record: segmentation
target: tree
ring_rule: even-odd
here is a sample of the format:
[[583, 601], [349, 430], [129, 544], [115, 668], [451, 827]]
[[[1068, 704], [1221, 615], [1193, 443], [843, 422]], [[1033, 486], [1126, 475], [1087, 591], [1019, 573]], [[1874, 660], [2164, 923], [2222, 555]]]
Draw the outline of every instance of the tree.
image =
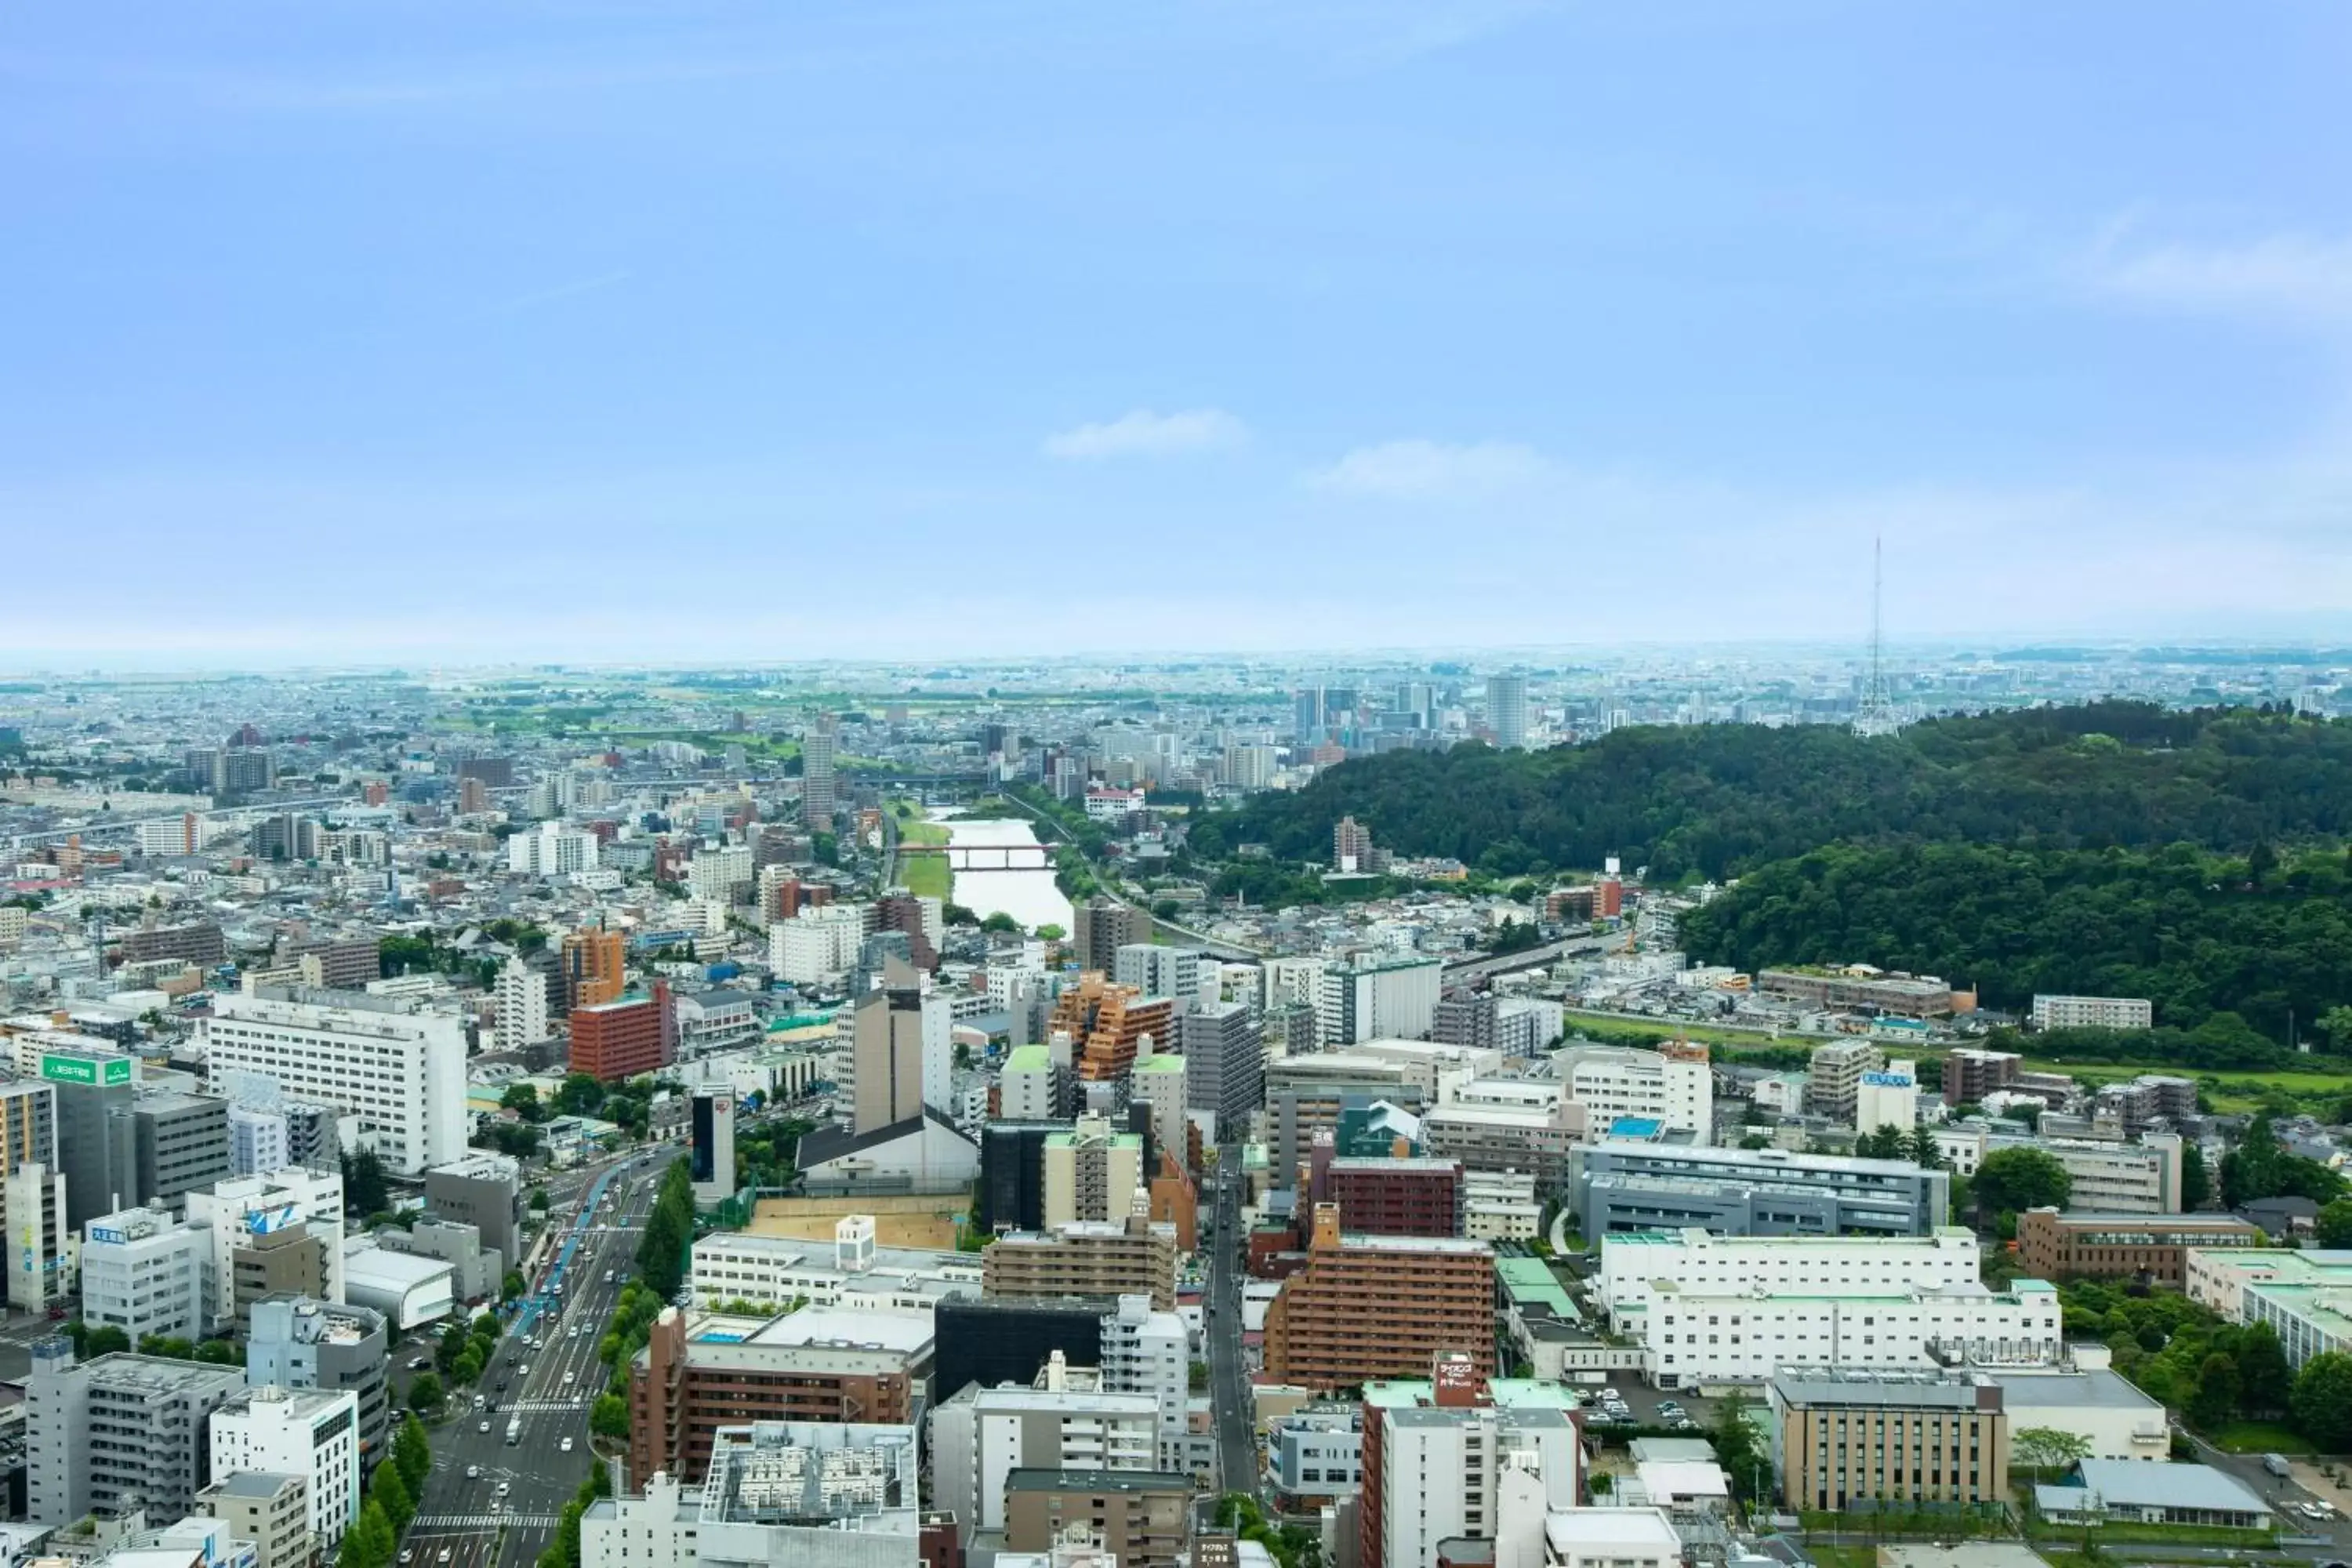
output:
[[590, 1428], [593, 1435], [615, 1440], [625, 1440], [629, 1435], [629, 1415], [626, 1402], [618, 1396], [608, 1393], [598, 1395], [591, 1409]]
[[1856, 1152], [1863, 1157], [1885, 1160], [1895, 1160], [1910, 1158], [1911, 1138], [1908, 1131], [1890, 1123], [1883, 1125], [1863, 1135], [1857, 1140]]
[[336, 1559], [338, 1568], [389, 1568], [396, 1550], [396, 1539], [382, 1507], [371, 1498], [344, 1536]]
[[524, 1121], [535, 1123], [545, 1119], [545, 1111], [541, 1105], [535, 1087], [528, 1083], [518, 1082], [509, 1085], [500, 1096], [501, 1108], [514, 1111]]
[[2067, 1205], [2073, 1186], [2069, 1173], [2053, 1155], [2039, 1148], [2017, 1147], [1994, 1151], [1981, 1161], [1972, 1181], [1972, 1190], [1979, 1213], [1992, 1215], [2015, 1214], [2032, 1207]]
[[638, 1274], [658, 1300], [665, 1301], [676, 1294], [683, 1281], [687, 1251], [692, 1241], [694, 1206], [687, 1163], [683, 1159], [673, 1162], [665, 1173], [636, 1256]]
[[2352, 1447], [2352, 1355], [2334, 1352], [2318, 1353], [2306, 1362], [2293, 1386], [2288, 1406], [2296, 1429], [2324, 1452], [2341, 1452]]
[[1945, 1161], [1932, 1128], [1922, 1124], [1913, 1128], [1909, 1142], [1908, 1156], [1924, 1170], [1945, 1169]]
[[980, 929], [984, 932], [994, 934], [1017, 934], [1021, 929], [1018, 922], [1011, 916], [1002, 911], [996, 911], [980, 921]]
[[2288, 1409], [2294, 1380], [2276, 1332], [2266, 1323], [2256, 1323], [2241, 1331], [2235, 1356], [2239, 1383], [2239, 1399], [2242, 1409], [2256, 1418], [2273, 1417]]
[[369, 1498], [381, 1508], [395, 1536], [405, 1529], [415, 1511], [415, 1501], [396, 1463], [378, 1465], [369, 1484]]
[[501, 1303], [509, 1303], [520, 1298], [527, 1291], [527, 1282], [520, 1271], [509, 1270], [504, 1275], [501, 1284]]
[[575, 1071], [567, 1075], [556, 1093], [556, 1109], [563, 1114], [580, 1116], [593, 1115], [602, 1105], [605, 1097], [604, 1086], [592, 1074]]
[[342, 1155], [341, 1163], [347, 1212], [370, 1215], [387, 1210], [391, 1205], [389, 1182], [380, 1159], [373, 1150], [363, 1148], [356, 1152]]
[[2011, 1437], [2011, 1450], [2014, 1460], [2032, 1468], [2039, 1481], [2046, 1471], [2063, 1469], [2090, 1456], [2091, 1445], [2087, 1437], [2071, 1431], [2048, 1427], [2029, 1427], [2014, 1432]]
[[428, 1415], [437, 1411], [446, 1400], [444, 1387], [437, 1374], [430, 1371], [418, 1373], [410, 1385], [407, 1400], [411, 1411]]
[[94, 1358], [111, 1353], [128, 1352], [132, 1348], [126, 1331], [115, 1325], [101, 1325], [89, 1331], [87, 1342], [89, 1357]]
[[551, 1198], [547, 1189], [543, 1186], [534, 1186], [530, 1195], [529, 1205], [533, 1211], [542, 1215], [546, 1214], [551, 1206]]
[[2316, 1216], [2316, 1236], [2321, 1246], [2329, 1248], [2352, 1247], [2352, 1197], [2339, 1197], [2320, 1209]]
[[199, 1363], [225, 1366], [244, 1364], [245, 1358], [233, 1342], [218, 1339], [203, 1341], [195, 1348], [194, 1359]]
[[2183, 1210], [2192, 1213], [2204, 1207], [2210, 1200], [2212, 1194], [2211, 1181], [2201, 1149], [2196, 1142], [2184, 1141], [2182, 1147], [2181, 1183]]
[[469, 1348], [460, 1353], [446, 1371], [451, 1381], [459, 1385], [470, 1385], [479, 1380], [486, 1360], [469, 1343]]
[[1046, 922], [1036, 927], [1034, 934], [1041, 941], [1050, 943], [1063, 942], [1066, 937], [1066, 931], [1057, 923]]
[[2214, 1431], [2228, 1423], [2237, 1412], [2241, 1395], [2241, 1383], [2237, 1364], [2232, 1357], [2218, 1350], [2208, 1353], [2198, 1366], [2196, 1391], [2189, 1402], [2185, 1412], [2193, 1425]]
[[1735, 1396], [1723, 1404], [1713, 1429], [1708, 1434], [1716, 1448], [1717, 1460], [1729, 1480], [1735, 1497], [1752, 1500], [1766, 1495], [1772, 1468], [1759, 1442], [1755, 1428], [1747, 1417], [1747, 1402]]
[[435, 1355], [436, 1366], [445, 1374], [449, 1373], [471, 1342], [467, 1325], [463, 1320], [453, 1320], [446, 1324], [436, 1342]]

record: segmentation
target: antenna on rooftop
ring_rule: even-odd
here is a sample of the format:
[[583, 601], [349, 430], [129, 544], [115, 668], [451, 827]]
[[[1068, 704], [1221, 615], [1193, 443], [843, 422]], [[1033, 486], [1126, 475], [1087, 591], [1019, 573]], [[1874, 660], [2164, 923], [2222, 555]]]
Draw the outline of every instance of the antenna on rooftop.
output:
[[1883, 540], [1874, 534], [1874, 544], [1869, 669], [1866, 685], [1853, 724], [1853, 733], [1864, 736], [1891, 735], [1898, 728], [1889, 701], [1884, 666], [1882, 626]]

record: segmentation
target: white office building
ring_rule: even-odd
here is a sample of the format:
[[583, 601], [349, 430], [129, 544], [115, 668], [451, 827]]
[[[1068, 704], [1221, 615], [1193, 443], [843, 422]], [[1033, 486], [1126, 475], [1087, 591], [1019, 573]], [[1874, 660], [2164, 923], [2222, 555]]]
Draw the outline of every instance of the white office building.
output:
[[1752, 1290], [1774, 1296], [1802, 1292], [1838, 1297], [1900, 1295], [1914, 1289], [1948, 1289], [1976, 1285], [1980, 1279], [1978, 1238], [1965, 1227], [1945, 1226], [1927, 1236], [1726, 1236], [1702, 1228], [1606, 1235], [1602, 1239], [1593, 1301], [1607, 1313], [1612, 1331], [1638, 1338], [1646, 1315], [1669, 1293], [1711, 1297]]
[[283, 1112], [231, 1103], [227, 1114], [230, 1151], [230, 1173], [234, 1175], [248, 1175], [279, 1169], [291, 1163], [289, 1129]]
[[551, 821], [513, 835], [507, 842], [509, 869], [518, 875], [550, 877], [595, 870], [598, 865], [599, 844], [595, 835]]
[[229, 1400], [213, 1412], [210, 1420], [211, 1468], [215, 1477], [250, 1472], [299, 1475], [307, 1480], [312, 1539], [330, 1552], [358, 1516], [361, 1496], [358, 1398], [352, 1391], [290, 1390], [268, 1384]]
[[1010, 1121], [1050, 1120], [1059, 1115], [1061, 1069], [1055, 1065], [1048, 1047], [1034, 1044], [1017, 1047], [1009, 1053], [1000, 1078], [1000, 1102], [1002, 1119]]
[[302, 1224], [322, 1249], [327, 1300], [340, 1305], [347, 1300], [343, 1266], [344, 1191], [340, 1171], [290, 1167], [263, 1175], [232, 1178], [186, 1194], [188, 1222], [209, 1232], [208, 1271], [204, 1307], [215, 1327], [234, 1318], [236, 1309], [235, 1253], [249, 1240]]
[[730, 903], [738, 889], [750, 886], [753, 880], [753, 850], [749, 845], [705, 846], [698, 850], [688, 870], [696, 897], [715, 900], [723, 905]]
[[195, 1340], [210, 1330], [205, 1312], [206, 1273], [211, 1261], [212, 1232], [206, 1227], [181, 1224], [166, 1212], [136, 1206], [92, 1220], [85, 1226], [80, 1266], [82, 1318], [88, 1325], [119, 1327], [135, 1347], [145, 1335]]
[[510, 958], [499, 972], [495, 991], [498, 1039], [500, 1049], [509, 1049], [543, 1041], [553, 1036], [550, 1015], [547, 975], [517, 958]]
[[984, 1276], [979, 1255], [956, 1251], [878, 1247], [872, 1215], [848, 1215], [836, 1222], [834, 1243], [719, 1230], [692, 1243], [688, 1281], [698, 1303], [705, 1307], [739, 1300], [778, 1311], [799, 1300], [814, 1308], [919, 1318], [928, 1324], [938, 1300], [960, 1290], [978, 1294]]
[[1442, 961], [1435, 957], [1385, 957], [1359, 953], [1349, 965], [1328, 967], [1320, 976], [1317, 1025], [1318, 1048], [1331, 1049], [1379, 1038], [1426, 1039], [1431, 1033], [1441, 992]]
[[1885, 1126], [1908, 1133], [1917, 1125], [1918, 1082], [1914, 1061], [1891, 1061], [1883, 1068], [1863, 1072], [1856, 1089], [1855, 1131], [1865, 1136]]
[[265, 989], [252, 996], [216, 996], [212, 1016], [199, 1021], [196, 1041], [212, 1090], [222, 1093], [236, 1073], [255, 1073], [274, 1079], [291, 1100], [320, 1104], [354, 1118], [361, 1139], [395, 1173], [412, 1176], [465, 1155], [470, 1126], [466, 1106], [467, 1041], [461, 1019], [451, 1014], [425, 1010], [419, 1003], [349, 992]]
[[1223, 976], [1217, 960], [1198, 950], [1147, 942], [1125, 944], [1115, 950], [1112, 978], [1119, 984], [1134, 986], [1150, 997], [1168, 997], [1177, 1002], [1176, 1011], [1181, 1013], [1205, 1000], [1213, 1002]]
[[1673, 1041], [1661, 1050], [1601, 1046], [1570, 1047], [1554, 1058], [1571, 1101], [1585, 1107], [1588, 1135], [1598, 1138], [1621, 1120], [1654, 1121], [1664, 1131], [1691, 1133], [1703, 1143], [1711, 1138], [1713, 1121], [1713, 1074], [1706, 1047]]
[[1368, 1437], [1377, 1422], [1383, 1482], [1379, 1518], [1385, 1563], [1419, 1565], [1437, 1562], [1441, 1542], [1467, 1540], [1489, 1542], [1496, 1563], [1538, 1561], [1531, 1551], [1549, 1511], [1576, 1505], [1581, 1459], [1577, 1426], [1556, 1389], [1531, 1390], [1523, 1401], [1516, 1389], [1496, 1390], [1495, 1404], [1454, 1403], [1423, 1395], [1428, 1384], [1402, 1384], [1368, 1388], [1364, 1416]]
[[867, 910], [863, 905], [845, 904], [805, 907], [793, 919], [769, 925], [770, 966], [777, 978], [796, 985], [816, 985], [836, 981], [856, 965], [866, 927]]
[[1116, 1311], [1101, 1320], [1101, 1370], [1104, 1387], [1114, 1392], [1149, 1394], [1159, 1408], [1160, 1469], [1181, 1474], [1192, 1474], [1194, 1468], [1187, 1432], [1189, 1384], [1189, 1333], [1182, 1318], [1173, 1311], [1153, 1311], [1148, 1294], [1120, 1295]]
[[1756, 1289], [1717, 1295], [1661, 1289], [1638, 1326], [1652, 1382], [1664, 1389], [1731, 1383], [1760, 1384], [1782, 1368], [1930, 1370], [1963, 1354], [1981, 1363], [2046, 1364], [2060, 1359], [2064, 1337], [2056, 1289], [2044, 1281], [2019, 1279], [2004, 1293], [1976, 1285], [1874, 1295], [1782, 1294]]
[[905, 1426], [849, 1423], [763, 1423], [719, 1429], [702, 1486], [687, 1489], [667, 1472], [647, 1479], [641, 1496], [602, 1499], [592, 1504], [580, 1523], [580, 1568], [918, 1568], [919, 1536], [916, 1430]]

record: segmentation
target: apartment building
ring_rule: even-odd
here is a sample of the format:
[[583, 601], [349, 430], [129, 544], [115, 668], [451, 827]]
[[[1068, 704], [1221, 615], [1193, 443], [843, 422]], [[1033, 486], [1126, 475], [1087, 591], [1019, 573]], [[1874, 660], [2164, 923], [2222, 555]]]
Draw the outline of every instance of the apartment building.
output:
[[232, 1539], [253, 1542], [252, 1568], [308, 1568], [318, 1550], [310, 1528], [307, 1482], [299, 1474], [247, 1472], [222, 1477], [196, 1495], [196, 1511], [223, 1522]]
[[1318, 979], [1317, 1039], [1327, 1050], [1381, 1038], [1421, 1040], [1430, 1036], [1442, 990], [1443, 962], [1435, 957], [1388, 957], [1359, 952], [1348, 963], [1326, 965]]
[[1343, 1232], [1384, 1236], [1450, 1237], [1462, 1235], [1463, 1172], [1458, 1161], [1430, 1157], [1335, 1157], [1315, 1169], [1310, 1190], [1313, 1202], [1336, 1205]]
[[975, 1535], [1005, 1529], [1006, 1481], [1016, 1471], [1151, 1473], [1157, 1471], [1160, 1437], [1157, 1403], [1150, 1394], [1103, 1391], [1091, 1378], [1076, 1379], [1050, 1364], [1040, 1387], [988, 1389], [973, 1384], [931, 1408], [932, 1506], [954, 1515], [961, 1540], [969, 1546]]
[[1097, 895], [1076, 909], [1072, 936], [1076, 957], [1081, 972], [1108, 972], [1112, 968], [1118, 948], [1151, 942], [1152, 921], [1147, 910]]
[[2147, 998], [2137, 998], [2037, 994], [2032, 1003], [2031, 1022], [2035, 1030], [2077, 1027], [2126, 1030], [2152, 1028], [2152, 1003]]
[[2186, 1258], [2189, 1248], [2256, 1247], [2262, 1234], [2252, 1223], [2229, 1215], [2147, 1215], [2036, 1208], [2017, 1215], [2017, 1247], [2020, 1262], [2033, 1276], [2053, 1280], [2074, 1279], [2125, 1279], [2180, 1290], [2186, 1283]]
[[1643, 1319], [1671, 1296], [1727, 1297], [1747, 1289], [1765, 1295], [1888, 1296], [1916, 1289], [1947, 1290], [1975, 1285], [1979, 1279], [1979, 1245], [1972, 1231], [1947, 1226], [1922, 1237], [1743, 1237], [1717, 1235], [1700, 1228], [1604, 1236], [1601, 1240], [1601, 1262], [1594, 1288], [1594, 1304], [1607, 1312], [1612, 1332], [1641, 1338]]
[[1185, 1090], [1189, 1108], [1208, 1113], [1214, 1136], [1221, 1141], [1240, 1136], [1265, 1100], [1265, 1044], [1262, 1028], [1253, 1009], [1242, 1001], [1219, 1001], [1201, 1004], [1180, 1019], [1178, 1043], [1186, 1066]]
[[462, 1022], [455, 1015], [428, 1011], [416, 1003], [350, 993], [264, 987], [251, 996], [218, 995], [211, 1016], [198, 1022], [195, 1047], [205, 1060], [208, 1089], [225, 1094], [234, 1074], [255, 1073], [275, 1079], [290, 1100], [329, 1106], [357, 1120], [361, 1138], [395, 1174], [413, 1175], [463, 1156], [471, 1125], [465, 1107], [467, 1044]]
[[66, 1526], [90, 1513], [119, 1517], [127, 1498], [136, 1498], [154, 1518], [176, 1518], [193, 1510], [197, 1492], [212, 1479], [209, 1427], [212, 1412], [246, 1391], [244, 1371], [122, 1352], [77, 1363], [69, 1342], [57, 1338], [35, 1345], [25, 1398], [29, 1520], [41, 1525]]
[[1547, 1187], [1564, 1182], [1586, 1126], [1581, 1108], [1557, 1096], [1558, 1086], [1537, 1084], [1524, 1096], [1511, 1100], [1498, 1097], [1478, 1101], [1459, 1099], [1430, 1109], [1421, 1118], [1422, 1142], [1428, 1155], [1455, 1160], [1468, 1172], [1528, 1171]]
[[1024, 1468], [1012, 1471], [1004, 1480], [1004, 1552], [1049, 1554], [1067, 1542], [1070, 1531], [1084, 1531], [1121, 1568], [1173, 1568], [1190, 1558], [1196, 1489], [1192, 1477], [1185, 1472]]
[[1988, 1378], [1928, 1372], [1916, 1374], [1790, 1371], [1769, 1378], [1766, 1389], [1775, 1468], [1780, 1476], [1781, 1500], [1789, 1509], [1835, 1513], [1856, 1502], [1896, 1508], [1905, 1503], [1976, 1506], [2007, 1501], [2011, 1447], [2001, 1384]]
[[1882, 1048], [1864, 1040], [1839, 1040], [1816, 1047], [1810, 1057], [1807, 1079], [1807, 1111], [1846, 1126], [1853, 1126], [1858, 1108], [1861, 1082], [1864, 1074], [1883, 1070], [1886, 1061]]
[[571, 1013], [569, 1062], [571, 1071], [590, 1074], [603, 1082], [616, 1082], [661, 1069], [674, 1058], [675, 1025], [669, 989], [665, 982], [656, 981], [649, 994], [574, 1007]]
[[428, 1212], [443, 1219], [474, 1226], [479, 1231], [482, 1244], [499, 1251], [506, 1268], [514, 1268], [521, 1261], [524, 1196], [519, 1163], [505, 1155], [474, 1152], [462, 1158], [426, 1171], [425, 1193]]
[[1584, 1235], [1595, 1238], [1615, 1233], [1699, 1227], [1737, 1235], [1920, 1236], [1946, 1223], [1949, 1210], [1949, 1173], [1900, 1162], [1763, 1150], [1715, 1149], [1612, 1140], [1580, 1150], [1566, 1186]]
[[1045, 1232], [1014, 1232], [1002, 1235], [982, 1250], [982, 1292], [985, 1297], [1116, 1296], [1148, 1295], [1156, 1310], [1174, 1310], [1179, 1250], [1175, 1226], [1132, 1215], [1120, 1222], [1075, 1222]]
[[343, 1186], [340, 1172], [293, 1167], [261, 1176], [233, 1178], [188, 1194], [187, 1220], [211, 1233], [210, 1267], [204, 1308], [215, 1331], [246, 1321], [255, 1302], [271, 1295], [301, 1294], [341, 1303], [345, 1298]]
[[1494, 1258], [1486, 1243], [1459, 1238], [1358, 1236], [1342, 1233], [1337, 1205], [1318, 1205], [1307, 1261], [1285, 1280], [1265, 1318], [1265, 1368], [1274, 1378], [1320, 1391], [1423, 1372], [1437, 1355], [1457, 1353], [1467, 1358], [1480, 1377], [1492, 1375], [1494, 1351]]
[[1942, 1071], [1942, 1095], [1947, 1107], [1979, 1104], [1989, 1094], [2015, 1084], [2023, 1060], [2019, 1054], [1958, 1047], [1947, 1054]]
[[1649, 1121], [1666, 1131], [1688, 1133], [1704, 1142], [1713, 1136], [1713, 1074], [1706, 1047], [1675, 1040], [1653, 1050], [1605, 1046], [1571, 1047], [1558, 1053], [1554, 1059], [1559, 1077], [1567, 1083], [1569, 1099], [1585, 1108], [1587, 1127], [1597, 1134], [1622, 1120]]
[[641, 1489], [657, 1470], [690, 1486], [703, 1479], [721, 1428], [765, 1421], [909, 1424], [919, 1413], [931, 1366], [932, 1342], [930, 1325], [912, 1317], [812, 1309], [775, 1320], [744, 1339], [706, 1338], [692, 1332], [685, 1312], [667, 1307], [630, 1364], [629, 1391], [631, 1430], [626, 1470], [630, 1489]]
[[1145, 1183], [1143, 1138], [1138, 1133], [1117, 1131], [1106, 1118], [1080, 1116], [1072, 1131], [1048, 1135], [1042, 1145], [1045, 1227], [1051, 1231], [1076, 1222], [1120, 1223], [1136, 1211], [1138, 1195]]
[[1766, 994], [1820, 1009], [1920, 1018], [1948, 1016], [1955, 1011], [1950, 986], [1938, 977], [1885, 973], [1865, 965], [1853, 965], [1838, 971], [1763, 970], [1757, 976], [1757, 988]]
[[1074, 1068], [1078, 1082], [1124, 1085], [1131, 1072], [1141, 1041], [1148, 1036], [1155, 1046], [1177, 1040], [1176, 1003], [1169, 997], [1150, 998], [1134, 987], [1117, 984], [1097, 973], [1085, 973], [1076, 985], [1061, 992], [1048, 1022], [1048, 1032], [1067, 1033], [1075, 1046]]
[[1462, 1543], [1485, 1542], [1492, 1562], [1503, 1554], [1507, 1511], [1516, 1501], [1521, 1530], [1539, 1525], [1547, 1511], [1576, 1507], [1580, 1496], [1581, 1452], [1572, 1395], [1558, 1385], [1528, 1381], [1490, 1384], [1456, 1362], [1444, 1362], [1433, 1379], [1367, 1385], [1363, 1403], [1357, 1542], [1361, 1568], [1417, 1568], [1441, 1561]]
[[2031, 1147], [2051, 1154], [2069, 1173], [2072, 1202], [2083, 1209], [2108, 1214], [2173, 1215], [2181, 1211], [2180, 1179], [2183, 1141], [2179, 1133], [2149, 1131], [2129, 1143], [2111, 1140], [2000, 1133], [1980, 1122], [1937, 1127], [1933, 1132], [1940, 1156], [1954, 1174], [1972, 1176], [1987, 1154], [2004, 1148]]

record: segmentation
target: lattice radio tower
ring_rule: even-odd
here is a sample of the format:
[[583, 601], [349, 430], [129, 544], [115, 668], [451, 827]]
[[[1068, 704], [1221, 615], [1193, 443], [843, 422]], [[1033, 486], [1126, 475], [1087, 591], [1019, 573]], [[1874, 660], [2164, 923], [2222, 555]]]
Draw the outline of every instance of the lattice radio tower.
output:
[[1893, 734], [1898, 728], [1888, 695], [1884, 665], [1882, 626], [1883, 547], [1880, 537], [1874, 535], [1868, 680], [1853, 725], [1855, 733], [1865, 736]]

